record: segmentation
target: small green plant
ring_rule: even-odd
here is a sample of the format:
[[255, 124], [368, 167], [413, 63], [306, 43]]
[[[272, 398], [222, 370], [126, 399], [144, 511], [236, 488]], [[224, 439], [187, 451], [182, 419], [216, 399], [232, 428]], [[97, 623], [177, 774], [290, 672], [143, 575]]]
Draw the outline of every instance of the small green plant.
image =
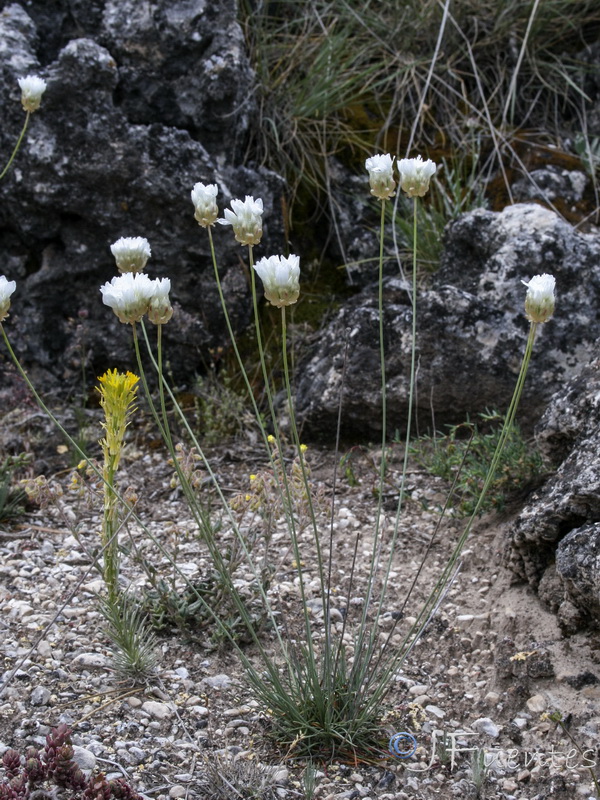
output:
[[121, 593], [118, 597], [110, 602], [107, 600], [101, 601], [100, 610], [106, 621], [106, 632], [112, 644], [113, 667], [120, 676], [139, 682], [147, 680], [155, 670], [157, 663], [156, 651], [157, 643], [155, 636], [149, 628], [147, 616], [134, 598], [126, 593]]
[[479, 748], [472, 753], [471, 762], [471, 780], [475, 789], [477, 798], [482, 798], [487, 778], [488, 767], [486, 763], [486, 753], [483, 748]]
[[277, 800], [278, 796], [275, 781], [276, 769], [256, 761], [230, 756], [216, 755], [204, 758], [203, 774], [199, 781], [203, 796], [207, 800]]
[[60, 798], [67, 800], [141, 800], [141, 796], [123, 779], [107, 781], [102, 772], [87, 777], [76, 764], [71, 739], [71, 730], [62, 722], [46, 736], [46, 742], [43, 748], [27, 747], [23, 758], [20, 753], [13, 749], [6, 750], [1, 761], [5, 777], [0, 778], [0, 800], [34, 800], [34, 798]]
[[27, 495], [23, 488], [16, 486], [14, 480], [15, 473], [29, 463], [30, 459], [30, 454], [22, 453], [15, 456], [7, 456], [0, 464], [0, 523], [9, 521], [24, 513]]
[[[476, 424], [469, 421], [451, 426], [447, 435], [425, 436], [413, 443], [412, 452], [431, 474], [452, 482], [459, 472], [455, 496], [459, 499], [455, 510], [464, 516], [473, 512], [485, 480], [490, 460], [497, 447], [505, 418], [499, 412], [486, 412], [480, 414], [481, 424]], [[513, 425], [507, 437], [502, 457], [485, 501], [479, 508], [480, 512], [493, 509], [501, 510], [511, 492], [518, 491], [544, 472], [542, 456], [523, 437], [518, 426]]]
[[253, 426], [254, 420], [252, 414], [248, 411], [246, 397], [236, 391], [233, 378], [225, 368], [218, 373], [213, 368], [204, 376], [199, 376], [196, 381], [196, 408], [199, 419], [202, 440], [208, 445], [215, 445], [237, 437], [249, 426]]

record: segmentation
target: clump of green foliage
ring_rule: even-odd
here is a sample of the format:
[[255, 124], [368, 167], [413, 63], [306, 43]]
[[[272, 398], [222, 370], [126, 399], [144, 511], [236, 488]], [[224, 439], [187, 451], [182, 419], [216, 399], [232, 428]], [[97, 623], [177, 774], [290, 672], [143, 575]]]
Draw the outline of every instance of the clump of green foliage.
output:
[[245, 396], [237, 390], [232, 376], [225, 370], [221, 370], [218, 374], [212, 369], [206, 376], [198, 376], [196, 383], [196, 412], [200, 423], [202, 439], [208, 445], [215, 445], [236, 438], [255, 420], [248, 410], [248, 404]]
[[15, 483], [15, 474], [29, 462], [30, 458], [29, 454], [22, 453], [17, 455], [7, 455], [0, 464], [0, 523], [7, 522], [24, 513], [27, 496], [24, 490]]
[[[421, 464], [432, 474], [449, 481], [456, 480], [455, 509], [460, 515], [468, 515], [474, 511], [485, 480], [489, 464], [497, 446], [505, 416], [493, 411], [479, 414], [480, 423], [473, 423], [468, 420], [457, 425], [450, 426], [447, 435], [439, 434], [419, 438], [413, 445], [413, 453]], [[480, 512], [503, 509], [509, 495], [523, 489], [545, 471], [542, 456], [522, 435], [519, 428], [515, 424], [508, 436], [499, 467]]]

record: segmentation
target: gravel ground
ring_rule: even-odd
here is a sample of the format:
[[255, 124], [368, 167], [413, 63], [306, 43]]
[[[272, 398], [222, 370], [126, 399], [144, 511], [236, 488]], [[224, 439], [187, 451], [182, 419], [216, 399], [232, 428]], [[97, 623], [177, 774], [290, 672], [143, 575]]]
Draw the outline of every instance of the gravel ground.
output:
[[[7, 747], [41, 746], [48, 731], [63, 721], [71, 727], [80, 766], [128, 779], [140, 793], [152, 798], [206, 797], [309, 798], [306, 780], [313, 773], [316, 798], [505, 798], [586, 798], [595, 796], [587, 764], [597, 763], [600, 726], [598, 667], [600, 640], [594, 631], [564, 639], [554, 619], [524, 586], [513, 585], [501, 559], [511, 515], [482, 517], [463, 552], [461, 569], [428, 629], [396, 676], [382, 712], [382, 743], [395, 732], [411, 731], [419, 748], [410, 759], [395, 758], [383, 747], [379, 759], [315, 762], [312, 773], [290, 748], [282, 749], [269, 735], [271, 723], [252, 695], [232, 648], [216, 646], [209, 629], [191, 622], [187, 637], [170, 619], [158, 634], [156, 674], [137, 687], [115, 674], [96, 594], [103, 589], [90, 557], [97, 545], [101, 505], [72, 478], [69, 455], [43, 419], [28, 409], [9, 412], [1, 423], [5, 447], [29, 448], [35, 455], [32, 477], [44, 471], [55, 499], [0, 528], [0, 651], [3, 661], [0, 689], [0, 756]], [[138, 514], [191, 581], [207, 576], [208, 560], [186, 506], [171, 485], [172, 471], [161, 448], [139, 429], [131, 436], [120, 473], [120, 484], [138, 497]], [[364, 448], [353, 452], [354, 487], [339, 477], [332, 543], [334, 605], [331, 625], [341, 633], [344, 615], [361, 611], [366, 592], [366, 571], [375, 525], [378, 452]], [[409, 475], [409, 499], [402, 515], [387, 605], [379, 622], [382, 641], [387, 636], [438, 521], [446, 486], [415, 468]], [[293, 622], [302, 612], [287, 531], [278, 523], [270, 547], [271, 595]], [[420, 581], [391, 640], [398, 643], [450, 553], [464, 523], [450, 518], [442, 522]], [[228, 497], [248, 491], [249, 475], [260, 470], [259, 450], [246, 443], [215, 449], [211, 462]], [[133, 525], [123, 537], [123, 581], [141, 598], [149, 583], [138, 561], [142, 555], [162, 574], [169, 575], [170, 565], [143, 532]], [[325, 632], [311, 536], [303, 534], [302, 562], [317, 639]], [[333, 453], [310, 448], [313, 481], [324, 501], [330, 500], [334, 467]], [[383, 511], [387, 531], [393, 526], [398, 486], [398, 453], [392, 454]], [[351, 558], [357, 535], [359, 562], [349, 604], [345, 602]], [[584, 756], [547, 714], [560, 710]], [[472, 747], [486, 752], [486, 770], [474, 770]], [[323, 519], [323, 548], [329, 553], [329, 524]], [[242, 523], [252, 532], [259, 520], [248, 513]], [[90, 412], [90, 439], [99, 431], [97, 417]], [[235, 789], [217, 793], [223, 775]], [[231, 539], [225, 523], [220, 532], [224, 547]], [[257, 657], [250, 644], [245, 651], [251, 660]], [[252, 583], [241, 570], [240, 585]]]

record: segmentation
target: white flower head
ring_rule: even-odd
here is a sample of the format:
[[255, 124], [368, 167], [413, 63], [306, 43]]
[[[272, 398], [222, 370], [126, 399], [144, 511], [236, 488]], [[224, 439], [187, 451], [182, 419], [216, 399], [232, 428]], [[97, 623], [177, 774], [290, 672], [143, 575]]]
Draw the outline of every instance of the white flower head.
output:
[[33, 112], [39, 109], [41, 102], [41, 98], [47, 87], [46, 81], [37, 76], [29, 75], [18, 79], [18, 84], [21, 90], [21, 102], [24, 110], [28, 112]]
[[128, 272], [122, 275], [113, 278], [110, 283], [105, 284], [100, 288], [104, 304], [110, 306], [122, 323], [131, 323], [140, 321], [149, 308], [156, 291], [155, 283], [144, 273], [134, 273]]
[[389, 154], [379, 154], [366, 159], [365, 166], [369, 174], [369, 179], [371, 190], [371, 194], [382, 200], [389, 199], [395, 195], [396, 182], [393, 176], [393, 157]]
[[16, 287], [16, 281], [8, 281], [4, 275], [0, 275], [0, 323], [7, 317], [10, 306], [10, 298]]
[[165, 324], [170, 320], [173, 314], [173, 310], [169, 298], [169, 293], [171, 285], [168, 278], [158, 278], [152, 281], [154, 291], [148, 311], [148, 317], [151, 322], [155, 324]]
[[299, 277], [300, 273], [299, 256], [291, 255], [286, 258], [281, 256], [262, 257], [253, 267], [263, 282], [265, 297], [273, 305], [279, 307], [291, 305], [297, 301], [299, 294]]
[[525, 308], [527, 317], [530, 322], [543, 323], [549, 320], [554, 313], [555, 303], [555, 278], [551, 275], [545, 274], [535, 276], [529, 281], [521, 281], [527, 288], [527, 293], [525, 301]]
[[142, 237], [122, 237], [112, 244], [110, 248], [112, 253], [115, 258], [118, 269], [122, 273], [137, 273], [143, 271], [151, 254], [151, 249], [148, 240]]
[[231, 206], [232, 210], [225, 209], [224, 213], [225, 217], [217, 220], [220, 224], [227, 225], [232, 225], [236, 240], [243, 245], [255, 245], [260, 242], [262, 235], [262, 225], [263, 201], [259, 198], [255, 200], [252, 196], [246, 196], [245, 201], [235, 199], [231, 201]]
[[400, 179], [400, 183], [402, 190], [412, 197], [422, 197], [428, 192], [430, 180], [437, 168], [435, 163], [431, 160], [423, 161], [420, 155], [415, 158], [409, 159], [400, 159], [397, 163]]
[[195, 208], [195, 218], [201, 227], [207, 227], [213, 225], [217, 219], [218, 215], [218, 209], [216, 199], [218, 192], [218, 187], [214, 184], [210, 184], [196, 183], [191, 193], [191, 198]]

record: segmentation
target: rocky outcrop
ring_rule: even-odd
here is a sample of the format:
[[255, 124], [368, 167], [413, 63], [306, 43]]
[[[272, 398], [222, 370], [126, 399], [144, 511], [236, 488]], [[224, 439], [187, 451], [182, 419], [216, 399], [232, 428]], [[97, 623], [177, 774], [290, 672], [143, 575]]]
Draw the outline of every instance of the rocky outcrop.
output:
[[595, 612], [600, 606], [600, 561], [597, 555], [599, 541], [600, 505], [600, 359], [595, 359], [581, 374], [556, 393], [539, 423], [536, 434], [539, 447], [556, 471], [540, 490], [533, 494], [513, 525], [507, 548], [507, 563], [517, 577], [528, 582], [546, 604], [559, 613], [559, 619], [568, 632], [597, 619]]
[[[600, 255], [600, 236], [580, 234], [553, 212], [536, 205], [513, 205], [498, 213], [480, 209], [464, 215], [447, 228], [442, 265], [428, 287], [419, 289], [417, 322], [418, 376], [416, 408], [420, 429], [461, 421], [488, 408], [505, 409], [511, 397], [529, 329], [523, 308], [525, 289], [520, 281], [545, 271], [556, 275], [558, 304], [554, 318], [540, 329], [518, 418], [526, 428], [536, 422], [553, 393], [585, 365], [600, 330], [596, 309], [600, 293], [600, 277], [597, 266]], [[343, 391], [342, 434], [346, 436], [376, 436], [380, 430], [381, 404], [377, 287], [373, 283], [343, 306], [319, 334], [311, 352], [298, 369], [298, 410], [308, 431], [323, 437], [333, 436], [342, 384], [345, 347], [348, 343], [347, 369]], [[409, 384], [411, 314], [408, 287], [397, 277], [385, 279], [384, 314], [389, 430], [405, 427]]]
[[[62, 389], [80, 386], [80, 359], [85, 358], [89, 380], [108, 367], [132, 367], [131, 334], [101, 302], [99, 286], [117, 273], [108, 246], [121, 236], [145, 236], [153, 248], [147, 270], [151, 277], [170, 276], [176, 314], [164, 330], [170, 367], [177, 383], [187, 385], [209, 360], [208, 349], [228, 342], [218, 300], [207, 234], [194, 222], [190, 191], [196, 181], [218, 183], [221, 209], [234, 197], [250, 194], [264, 199], [265, 234], [256, 256], [281, 250], [280, 178], [266, 170], [238, 166], [252, 110], [252, 78], [232, 0], [209, 4], [201, 0], [173, 0], [151, 3], [134, 0], [37, 0], [26, 5], [10, 4], [0, 13], [0, 152], [11, 152], [23, 121], [16, 78], [37, 72], [49, 83], [40, 110], [33, 115], [24, 144], [9, 174], [0, 185], [0, 271], [18, 283], [6, 329], [25, 364], [44, 380], [60, 377]], [[235, 327], [242, 330], [251, 316], [247, 276], [242, 267], [242, 254], [229, 229], [219, 227], [214, 233], [225, 292]]]

